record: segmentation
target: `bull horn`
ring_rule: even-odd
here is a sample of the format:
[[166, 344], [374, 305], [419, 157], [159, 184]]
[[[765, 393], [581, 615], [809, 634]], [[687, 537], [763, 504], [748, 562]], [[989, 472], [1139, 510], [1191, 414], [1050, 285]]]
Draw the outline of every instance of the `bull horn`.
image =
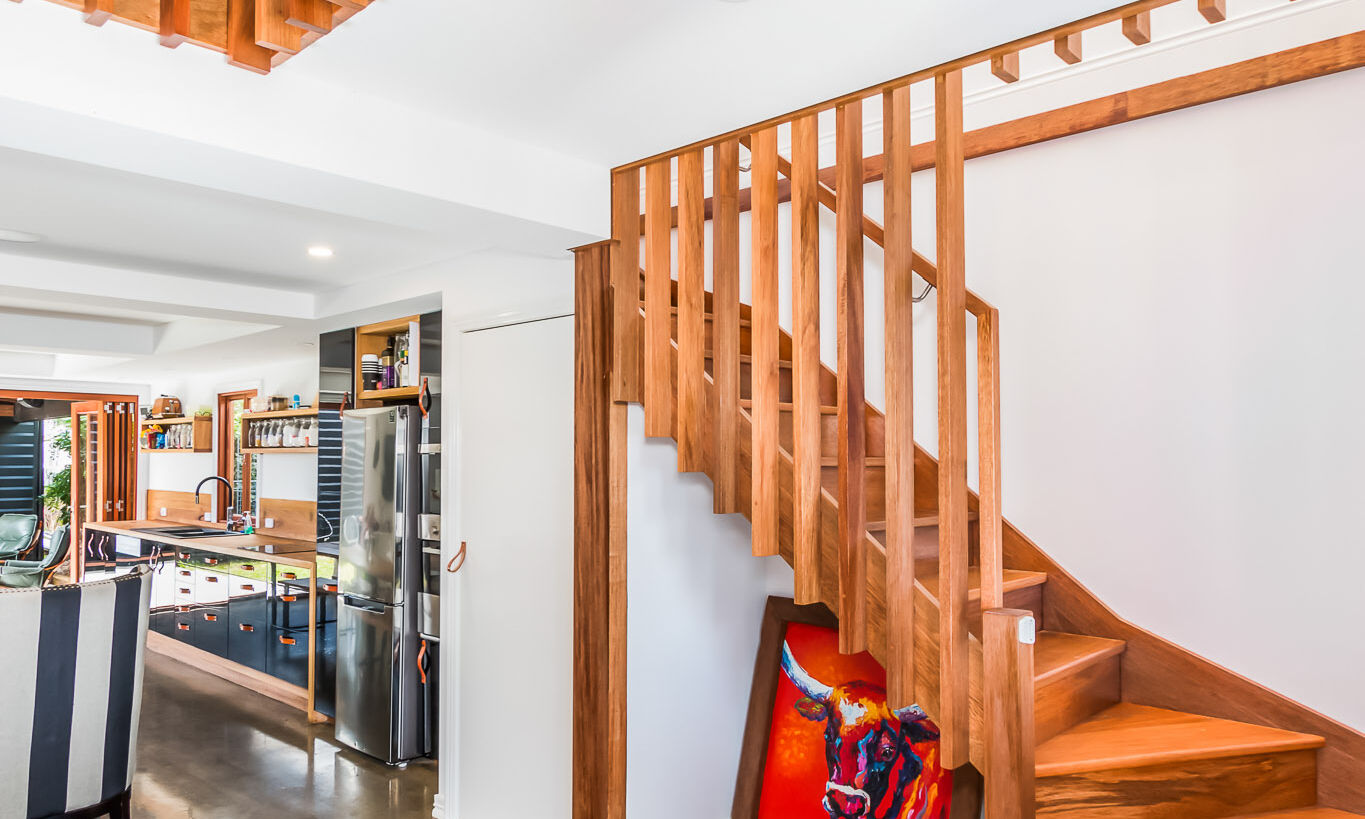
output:
[[833, 688], [820, 682], [808, 673], [794, 658], [789, 646], [784, 640], [782, 658], [782, 667], [787, 676], [791, 681], [805, 696], [823, 703], [827, 703], [833, 692]]

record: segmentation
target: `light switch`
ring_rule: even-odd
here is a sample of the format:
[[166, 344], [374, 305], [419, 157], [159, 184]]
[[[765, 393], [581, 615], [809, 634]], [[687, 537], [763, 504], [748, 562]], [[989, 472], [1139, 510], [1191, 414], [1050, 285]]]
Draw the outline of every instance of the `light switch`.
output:
[[264, 518], [264, 528], [274, 528], [275, 523], [273, 518]]
[[167, 507], [161, 507], [159, 513], [161, 517], [166, 517], [168, 513]]

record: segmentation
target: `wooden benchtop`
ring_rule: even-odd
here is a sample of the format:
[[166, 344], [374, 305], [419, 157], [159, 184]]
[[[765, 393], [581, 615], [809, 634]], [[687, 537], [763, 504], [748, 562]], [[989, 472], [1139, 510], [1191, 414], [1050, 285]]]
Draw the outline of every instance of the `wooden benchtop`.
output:
[[205, 524], [181, 524], [165, 520], [136, 520], [132, 521], [112, 521], [84, 524], [86, 529], [120, 535], [124, 535], [177, 547], [181, 546], [236, 557], [250, 558], [303, 568], [313, 568], [316, 561], [316, 543], [272, 536], [260, 533], [218, 537], [184, 538], [170, 537], [152, 532], [134, 531], [139, 528], [168, 527], [180, 525], [198, 525], [207, 528], [218, 528]]

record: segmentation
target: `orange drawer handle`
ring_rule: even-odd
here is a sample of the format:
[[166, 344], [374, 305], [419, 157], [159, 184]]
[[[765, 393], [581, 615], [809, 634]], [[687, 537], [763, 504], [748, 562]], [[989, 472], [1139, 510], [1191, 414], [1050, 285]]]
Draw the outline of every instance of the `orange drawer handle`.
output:
[[179, 574], [184, 577], [192, 577], [192, 572], [188, 570], [179, 570]]
[[239, 629], [244, 632], [254, 632], [254, 625], [243, 623], [239, 625]]
[[288, 580], [292, 580], [297, 579], [297, 574], [292, 572], [286, 572], [281, 575], [283, 579]]
[[182, 613], [191, 611], [193, 607], [189, 606], [176, 606], [175, 610]]
[[250, 584], [243, 584], [240, 588], [244, 591], [254, 591], [254, 585]]
[[280, 643], [286, 645], [296, 645], [296, 639], [291, 637], [280, 636], [279, 639]]
[[284, 595], [279, 598], [283, 601], [287, 603], [294, 602], [298, 599], [296, 595]]
[[177, 628], [182, 631], [186, 631], [190, 630], [190, 625], [185, 623], [177, 623]]
[[208, 565], [216, 565], [221, 561], [216, 558], [206, 558], [204, 562]]
[[190, 594], [191, 590], [187, 588], [179, 588], [179, 593], [184, 594]]
[[219, 619], [217, 614], [206, 613], [204, 616], [205, 620], [209, 622], [215, 622]]
[[206, 582], [215, 583], [219, 582], [219, 578], [215, 576], [208, 576], [204, 578]]
[[242, 566], [242, 570], [247, 571], [255, 571], [254, 565], [250, 564], [245, 564]]

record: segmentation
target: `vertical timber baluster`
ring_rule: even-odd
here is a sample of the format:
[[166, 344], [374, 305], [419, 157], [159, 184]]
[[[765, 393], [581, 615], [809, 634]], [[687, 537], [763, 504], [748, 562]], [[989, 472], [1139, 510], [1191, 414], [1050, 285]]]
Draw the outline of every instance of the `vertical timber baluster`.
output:
[[611, 355], [610, 248], [606, 242], [575, 248], [575, 300], [574, 525], [573, 704], [573, 777], [572, 814], [575, 819], [596, 819], [605, 815], [611, 787], [611, 645], [613, 638], [610, 613], [611, 469], [614, 448], [624, 452], [625, 438], [613, 438], [609, 378]]
[[702, 403], [705, 397], [704, 366], [704, 206], [703, 153], [699, 149], [680, 154], [678, 179], [679, 201], [678, 259], [677, 412], [678, 471], [695, 472], [703, 470], [703, 450], [701, 436]]
[[799, 604], [813, 604], [820, 600], [820, 501], [821, 483], [820, 380], [822, 364], [820, 357], [820, 286], [818, 168], [818, 121], [816, 113], [793, 120], [791, 169], [793, 261], [792, 306], [793, 386], [793, 522], [793, 549], [795, 577], [795, 601]]
[[936, 131], [937, 311], [939, 446], [938, 514], [939, 518], [940, 704], [941, 753], [944, 766], [953, 770], [968, 762], [970, 722], [969, 697], [968, 566], [966, 352], [964, 159], [961, 72], [953, 71], [935, 76]]
[[752, 138], [752, 318], [751, 359], [752, 433], [752, 510], [753, 554], [761, 556], [779, 554], [779, 395], [778, 364], [779, 342], [778, 195], [777, 129], [772, 127], [755, 133]]
[[858, 100], [838, 106], [836, 116], [837, 191], [836, 214], [837, 269], [838, 413], [838, 530], [840, 562], [838, 607], [840, 652], [857, 653], [867, 649], [867, 569], [865, 503], [866, 411], [864, 388], [863, 255], [864, 230], [863, 191], [862, 101]]
[[1000, 394], [998, 309], [990, 307], [977, 317], [978, 331], [978, 436], [979, 458], [979, 539], [982, 611], [1004, 607], [1002, 538]]
[[612, 261], [614, 314], [612, 384], [612, 400], [619, 402], [641, 402], [643, 398], [643, 330], [639, 314], [640, 296], [640, 174], [638, 168], [615, 172], [612, 179], [612, 234], [615, 242]]
[[983, 682], [985, 749], [985, 819], [1033, 819], [1036, 811], [1035, 777], [1034, 664], [1035, 621], [1031, 612], [1025, 610], [995, 609], [983, 613], [983, 650], [985, 667], [993, 670], [986, 673]]
[[912, 318], [914, 306], [911, 227], [910, 90], [908, 85], [885, 91], [883, 97], [884, 162], [885, 388], [886, 520], [888, 700], [896, 709], [914, 704], [914, 618], [915, 594], [914, 523], [913, 348]]
[[644, 390], [645, 436], [650, 437], [670, 437], [673, 433], [671, 371], [671, 329], [670, 313], [671, 291], [671, 247], [672, 217], [670, 180], [671, 168], [669, 159], [663, 159], [646, 166], [646, 237], [644, 359]]
[[713, 151], [713, 337], [712, 345], [714, 393], [713, 418], [716, 436], [712, 469], [714, 484], [714, 511], [719, 514], [740, 512], [738, 480], [740, 384], [739, 219], [739, 143], [736, 138], [717, 143]]

